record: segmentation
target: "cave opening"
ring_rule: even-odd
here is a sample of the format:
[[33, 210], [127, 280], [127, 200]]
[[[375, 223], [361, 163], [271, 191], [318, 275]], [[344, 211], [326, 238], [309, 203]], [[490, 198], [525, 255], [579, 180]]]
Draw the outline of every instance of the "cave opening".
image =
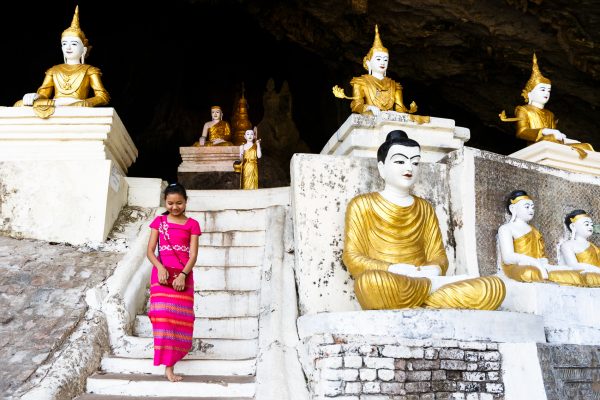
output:
[[[519, 94], [529, 75], [530, 46], [522, 43], [517, 51], [509, 52], [499, 37], [484, 29], [485, 24], [450, 15], [424, 14], [422, 8], [396, 10], [392, 3], [335, 1], [328, 5], [249, 1], [178, 1], [146, 3], [106, 1], [80, 3], [80, 25], [93, 47], [87, 63], [101, 68], [103, 82], [111, 96], [111, 106], [116, 109], [139, 151], [139, 157], [129, 171], [129, 176], [158, 177], [171, 181], [176, 180], [180, 146], [188, 146], [198, 139], [203, 124], [210, 119], [210, 106], [221, 105], [228, 121], [243, 83], [251, 122], [257, 126], [264, 116], [263, 95], [271, 78], [279, 91], [286, 81], [291, 95], [293, 120], [308, 151], [318, 152], [350, 113], [349, 103], [335, 98], [331, 92], [332, 85], [344, 86], [348, 92], [350, 78], [365, 73], [360, 62], [372, 43], [374, 22], [380, 23], [383, 43], [390, 50], [389, 76], [403, 84], [405, 102], [416, 101], [420, 114], [452, 119], [471, 130], [470, 146], [505, 154], [518, 150], [525, 144], [514, 138], [514, 127], [498, 122], [497, 114], [519, 104]], [[25, 3], [14, 4], [14, 12], [2, 14], [1, 30], [5, 41], [5, 61], [0, 67], [3, 84], [1, 103], [8, 106], [40, 86], [45, 68], [61, 63], [60, 34], [70, 23], [76, 2], [58, 1], [31, 6]], [[573, 127], [585, 112], [588, 118], [581, 128], [595, 134], [597, 122], [593, 115], [599, 96], [558, 90], [553, 104], [565, 113], [566, 126]], [[560, 82], [561, 66], [542, 56], [548, 75], [554, 73]], [[597, 78], [593, 75], [566, 71], [584, 84], [595, 84]], [[389, 20], [403, 17], [415, 40]], [[318, 7], [328, 8], [331, 15], [321, 14]], [[507, 3], [511, 13], [524, 13]], [[593, 135], [584, 139], [594, 142]]]

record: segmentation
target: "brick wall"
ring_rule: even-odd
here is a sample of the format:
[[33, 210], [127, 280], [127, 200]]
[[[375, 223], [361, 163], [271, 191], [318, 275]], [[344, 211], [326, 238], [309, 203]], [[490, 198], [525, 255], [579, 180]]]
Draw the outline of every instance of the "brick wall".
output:
[[433, 400], [444, 399], [479, 400], [504, 400], [504, 387], [501, 374], [501, 357], [496, 343], [472, 342], [461, 342], [450, 340], [419, 340], [397, 339], [391, 337], [348, 335], [339, 336], [325, 335], [316, 335], [304, 341], [305, 360], [304, 365], [313, 399], [358, 400]]

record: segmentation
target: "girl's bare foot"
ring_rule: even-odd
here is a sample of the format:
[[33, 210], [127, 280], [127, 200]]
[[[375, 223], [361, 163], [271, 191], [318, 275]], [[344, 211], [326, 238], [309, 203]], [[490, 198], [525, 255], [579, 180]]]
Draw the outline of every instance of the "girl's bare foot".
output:
[[165, 369], [165, 374], [168, 380], [172, 382], [178, 382], [183, 380], [183, 377], [174, 373], [174, 367], [172, 366], [167, 366]]

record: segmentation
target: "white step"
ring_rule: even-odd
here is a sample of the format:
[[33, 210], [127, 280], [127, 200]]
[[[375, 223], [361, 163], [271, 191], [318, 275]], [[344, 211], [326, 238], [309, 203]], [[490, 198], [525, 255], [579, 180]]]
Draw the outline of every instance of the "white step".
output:
[[241, 291], [260, 290], [261, 267], [194, 267], [194, 287], [195, 291], [218, 290], [228, 290]]
[[[187, 375], [254, 375], [256, 368], [256, 359], [240, 360], [196, 360], [182, 359], [175, 366], [175, 372]], [[140, 359], [116, 357], [104, 357], [101, 362], [101, 370], [106, 373], [132, 374], [149, 374], [160, 375], [164, 374], [165, 366], [154, 366], [152, 359]]]
[[[73, 399], [76, 400], [140, 400], [146, 400], [149, 398], [145, 396], [128, 396], [126, 397], [120, 396], [93, 394], [83, 394]], [[254, 400], [254, 397], [228, 397], [224, 398], [212, 397], [194, 397], [195, 400]], [[186, 400], [190, 399], [186, 397], [174, 396], [168, 395], [170, 396], [160, 396], [152, 397], [152, 399], [161, 400]]]
[[235, 247], [240, 246], [264, 246], [265, 242], [265, 230], [259, 230], [255, 231], [238, 231], [216, 232], [205, 232], [199, 237], [199, 246], [211, 246], [226, 247], [231, 246]]
[[187, 211], [186, 216], [194, 218], [199, 222], [202, 232], [217, 232], [240, 231], [256, 231], [265, 230], [266, 224], [266, 211], [263, 209], [258, 209], [254, 210], [234, 210], [212, 211], [201, 212]]
[[[216, 319], [200, 318], [196, 318], [194, 324], [194, 338], [230, 339], [253, 339], [258, 337], [258, 317], [250, 317], [248, 318], [222, 318]], [[137, 315], [134, 326], [134, 335], [141, 337], [152, 337], [153, 333], [152, 329], [152, 325], [147, 315]]]
[[165, 381], [164, 376], [129, 374], [94, 374], [87, 379], [87, 393], [128, 396], [129, 395], [154, 397], [171, 395], [175, 394], [182, 397], [214, 397], [253, 396], [255, 392], [254, 377], [242, 376], [186, 376], [183, 381], [174, 383]]
[[[240, 360], [256, 358], [258, 350], [258, 339], [242, 339], [238, 340], [230, 339], [194, 339], [192, 349], [184, 358], [188, 360]], [[113, 354], [119, 357], [148, 359], [150, 360], [154, 357], [153, 338], [148, 337], [126, 336], [123, 340], [123, 344], [117, 347], [113, 348]]]
[[186, 211], [196, 211], [234, 209], [249, 209], [264, 208], [279, 205], [290, 205], [290, 187], [283, 187], [279, 188], [275, 188], [251, 190], [187, 190], [188, 199]]
[[264, 247], [199, 247], [196, 266], [257, 266], [262, 265], [264, 258]]
[[257, 291], [208, 291], [196, 293], [194, 297], [194, 309], [196, 317], [211, 318], [242, 317], [247, 317], [258, 316], [259, 310], [259, 296]]

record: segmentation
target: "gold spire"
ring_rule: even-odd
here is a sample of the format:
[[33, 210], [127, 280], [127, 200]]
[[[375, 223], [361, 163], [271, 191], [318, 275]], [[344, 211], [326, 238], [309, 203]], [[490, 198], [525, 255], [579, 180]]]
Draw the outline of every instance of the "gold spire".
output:
[[367, 70], [368, 70], [368, 66], [366, 62], [370, 60], [375, 52], [377, 51], [387, 53], [389, 54], [388, 50], [384, 47], [380, 38], [378, 29], [378, 25], [376, 23], [375, 28], [375, 35], [372, 47], [371, 48], [363, 60], [363, 67]]
[[551, 84], [550, 80], [542, 75], [539, 69], [537, 58], [534, 51], [533, 58], [532, 73], [522, 92], [522, 95], [526, 102], [529, 102], [528, 93], [534, 89], [537, 84], [543, 83], [547, 84]]
[[61, 38], [69, 36], [76, 37], [80, 38], [84, 46], [84, 47], [88, 47], [88, 42], [83, 31], [80, 29], [79, 16], [79, 11], [77, 5], [75, 11], [70, 27], [63, 31]]

